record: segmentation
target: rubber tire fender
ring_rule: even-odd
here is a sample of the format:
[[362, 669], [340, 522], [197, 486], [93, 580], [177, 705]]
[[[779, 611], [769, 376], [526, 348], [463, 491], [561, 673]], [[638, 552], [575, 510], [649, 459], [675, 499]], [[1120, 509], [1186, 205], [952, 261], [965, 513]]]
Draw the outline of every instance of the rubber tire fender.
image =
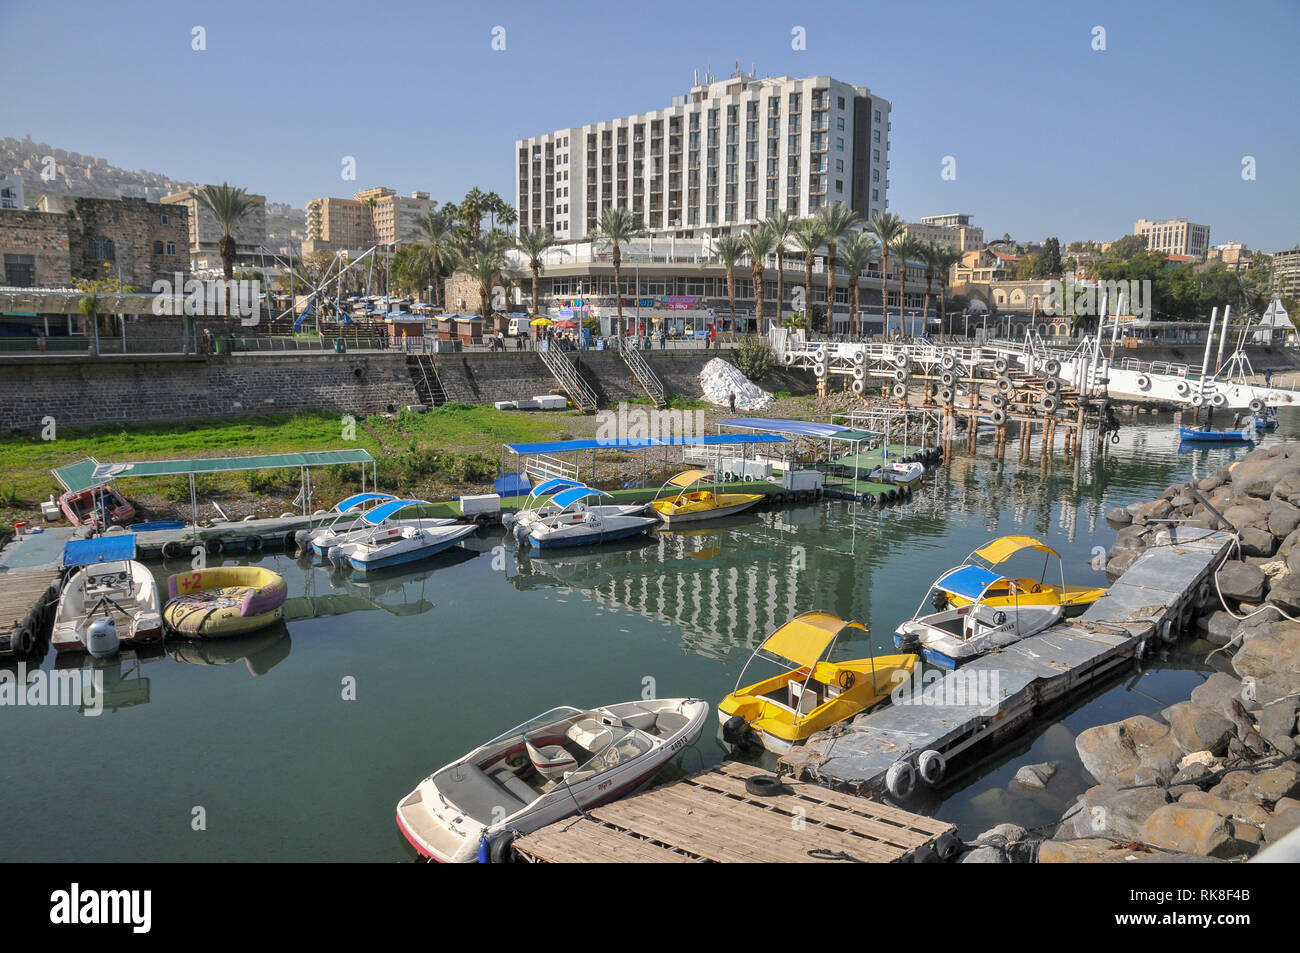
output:
[[1136, 385], [1139, 390], [1146, 391], [1150, 389], [1151, 383], [1150, 377], [1145, 374], [1140, 374], [1136, 379]]
[[905, 800], [914, 792], [916, 781], [916, 772], [911, 762], [904, 760], [898, 760], [886, 771], [885, 786], [891, 796], [898, 800]]
[[921, 753], [917, 760], [917, 769], [920, 779], [930, 787], [934, 787], [941, 783], [946, 773], [946, 760], [940, 752], [934, 749], [927, 749]]
[[758, 797], [770, 797], [782, 794], [790, 794], [794, 791], [776, 775], [755, 775], [745, 779], [745, 789], [748, 794]]

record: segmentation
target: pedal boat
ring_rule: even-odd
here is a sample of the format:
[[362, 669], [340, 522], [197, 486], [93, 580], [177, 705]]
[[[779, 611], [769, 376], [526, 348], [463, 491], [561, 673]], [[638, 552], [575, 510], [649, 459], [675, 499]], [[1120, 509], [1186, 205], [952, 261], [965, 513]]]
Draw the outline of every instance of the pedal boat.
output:
[[887, 484], [914, 488], [922, 482], [925, 474], [925, 465], [919, 462], [904, 463], [900, 462], [893, 462], [885, 464], [871, 471], [867, 476], [867, 480]]
[[[526, 540], [533, 527], [562, 512], [563, 504], [556, 504], [556, 498], [565, 491], [587, 486], [579, 481], [563, 478], [556, 478], [542, 482], [531, 490], [523, 508], [514, 513], [505, 513], [502, 518], [504, 526], [521, 542]], [[603, 516], [640, 516], [646, 511], [647, 503], [633, 504], [616, 504], [586, 505], [586, 512], [596, 512]]]
[[390, 499], [361, 514], [358, 521], [358, 527], [342, 533], [327, 546], [319, 549], [313, 544], [315, 551], [330, 558], [349, 558], [358, 544], [365, 544], [369, 548], [381, 547], [389, 543], [410, 539], [410, 530], [428, 530], [466, 525], [453, 518], [423, 518], [398, 516], [402, 511], [411, 507], [432, 505], [426, 501], [415, 499]]
[[342, 542], [345, 535], [349, 532], [368, 528], [361, 519], [365, 511], [398, 498], [389, 494], [375, 493], [360, 493], [346, 498], [338, 503], [333, 509], [334, 519], [329, 523], [311, 531], [307, 538], [307, 545], [319, 555], [325, 556], [332, 546]]
[[534, 552], [558, 548], [594, 545], [645, 533], [657, 522], [653, 517], [640, 515], [642, 507], [631, 513], [620, 512], [620, 508], [605, 505], [590, 507], [586, 501], [595, 497], [611, 497], [608, 493], [583, 485], [564, 490], [553, 497], [552, 502], [558, 511], [520, 528]]
[[708, 715], [709, 703], [696, 699], [665, 699], [627, 702], [588, 710], [559, 706], [513, 728], [431, 774], [397, 804], [396, 819], [400, 832], [422, 856], [443, 862], [473, 862], [477, 859], [502, 859], [514, 834], [525, 834], [579, 812], [622, 797], [651, 781], [662, 767], [698, 736]]
[[[718, 717], [724, 728], [724, 740], [737, 744], [755, 738], [768, 750], [781, 755], [816, 732], [853, 717], [888, 698], [892, 690], [909, 679], [918, 660], [916, 654], [901, 654], [834, 662], [829, 658], [841, 633], [850, 630], [870, 632], [862, 622], [847, 622], [828, 612], [814, 611], [802, 614], [778, 628], [754, 652], [739, 676], [735, 690], [718, 704]], [[748, 667], [760, 657], [785, 669], [779, 675], [742, 687]]]
[[[1020, 552], [1035, 550], [1045, 554], [1043, 572], [1038, 580], [1027, 577], [1006, 577], [985, 593], [984, 604], [1000, 608], [1018, 605], [1063, 603], [1065, 618], [1078, 616], [1107, 592], [1106, 587], [1065, 584], [1063, 562], [1058, 552], [1035, 538], [1024, 536], [1008, 536], [996, 539], [970, 554], [965, 562], [991, 569], [1008, 561]], [[1049, 582], [1046, 577], [1049, 564], [1053, 556], [1059, 563], [1061, 574], [1061, 583]], [[970, 605], [971, 601], [963, 595], [949, 594], [948, 603], [954, 606]]]
[[[683, 523], [719, 518], [738, 513], [753, 506], [763, 499], [763, 494], [747, 493], [717, 493], [711, 490], [696, 487], [713, 475], [707, 470], [693, 469], [678, 473], [663, 485], [650, 505], [653, 512], [669, 527]], [[674, 496], [660, 496], [671, 487], [680, 491]]]

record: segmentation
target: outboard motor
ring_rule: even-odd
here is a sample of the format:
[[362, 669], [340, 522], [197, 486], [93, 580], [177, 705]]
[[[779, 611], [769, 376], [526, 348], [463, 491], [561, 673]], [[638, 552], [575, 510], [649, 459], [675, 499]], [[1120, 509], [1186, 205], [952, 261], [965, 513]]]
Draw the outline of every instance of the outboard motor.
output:
[[722, 730], [723, 739], [726, 743], [738, 748], [749, 750], [757, 746], [758, 741], [745, 719], [742, 715], [734, 715], [723, 723]]
[[114, 622], [110, 617], [102, 616], [94, 619], [87, 628], [85, 637], [86, 649], [93, 658], [104, 658], [118, 653], [120, 641]]

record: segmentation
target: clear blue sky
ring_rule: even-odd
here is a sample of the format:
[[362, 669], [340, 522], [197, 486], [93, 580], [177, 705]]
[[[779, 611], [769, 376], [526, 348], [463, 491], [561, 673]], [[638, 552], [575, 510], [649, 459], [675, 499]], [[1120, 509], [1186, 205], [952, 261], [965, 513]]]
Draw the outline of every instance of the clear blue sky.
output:
[[[513, 201], [513, 141], [519, 137], [665, 106], [690, 86], [694, 68], [728, 76], [737, 61], [761, 74], [828, 75], [864, 85], [893, 103], [890, 208], [907, 219], [952, 211], [971, 212], [990, 235], [1110, 239], [1130, 231], [1135, 218], [1183, 217], [1212, 226], [1211, 242], [1240, 240], [1269, 252], [1300, 243], [1300, 125], [1294, 120], [1300, 46], [1300, 0], [1141, 2], [876, 2], [619, 2], [357, 3], [30, 3], [2, 0], [1, 131], [188, 180], [230, 182], [291, 204], [379, 184], [454, 200], [475, 184]], [[339, 178], [344, 155], [357, 157], [357, 182]], [[1249, 154], [1257, 163], [1256, 181], [1242, 181], [1241, 162]], [[939, 177], [945, 154], [957, 159], [956, 181]], [[191, 29], [205, 27], [207, 51], [191, 50]], [[807, 50], [791, 50], [791, 29], [806, 28]], [[1091, 50], [1093, 26], [1106, 28], [1106, 51]], [[493, 27], [505, 27], [506, 51], [491, 49]]]

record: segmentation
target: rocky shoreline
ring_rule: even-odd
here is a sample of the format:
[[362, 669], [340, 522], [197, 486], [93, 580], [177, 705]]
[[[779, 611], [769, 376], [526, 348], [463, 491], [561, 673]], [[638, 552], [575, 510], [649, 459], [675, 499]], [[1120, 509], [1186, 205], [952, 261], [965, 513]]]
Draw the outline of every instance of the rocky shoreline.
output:
[[[1237, 540], [1218, 570], [1207, 601], [1192, 624], [1229, 659], [1233, 673], [1215, 671], [1184, 700], [1165, 708], [1157, 719], [1141, 715], [1082, 731], [1074, 744], [1092, 785], [1068, 808], [1049, 838], [1041, 839], [1015, 824], [1003, 824], [981, 834], [963, 855], [960, 862], [1210, 862], [1248, 859], [1300, 827], [1300, 744], [1297, 740], [1297, 713], [1300, 708], [1300, 556], [1300, 443], [1288, 442], [1253, 450], [1243, 458], [1191, 484], [1171, 486], [1158, 499], [1111, 510], [1106, 519], [1120, 530], [1108, 554], [1107, 571], [1113, 578], [1133, 564], [1172, 520], [1181, 529], [1228, 530]], [[1024, 766], [1015, 780], [1029, 787], [1049, 784], [1056, 764]]]

